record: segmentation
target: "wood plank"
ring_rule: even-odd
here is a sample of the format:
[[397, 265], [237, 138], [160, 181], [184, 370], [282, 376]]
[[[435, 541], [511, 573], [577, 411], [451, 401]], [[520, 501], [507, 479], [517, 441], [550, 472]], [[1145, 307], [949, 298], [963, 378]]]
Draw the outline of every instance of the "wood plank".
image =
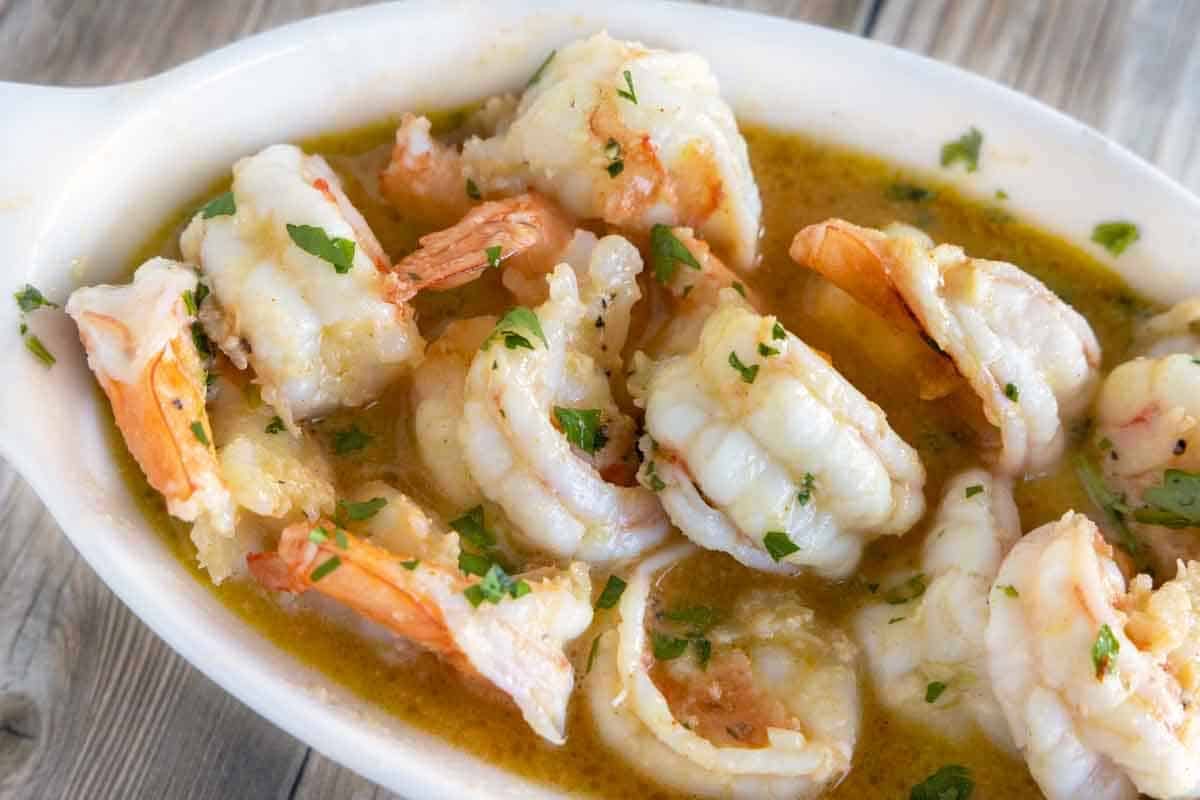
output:
[[962, 66], [1036, 97], [1101, 130], [1156, 165], [1194, 191], [1200, 191], [1200, 57], [1200, 4], [1190, 0], [1098, 0], [1089, 3], [1070, 0], [889, 0], [883, 5], [873, 37]]

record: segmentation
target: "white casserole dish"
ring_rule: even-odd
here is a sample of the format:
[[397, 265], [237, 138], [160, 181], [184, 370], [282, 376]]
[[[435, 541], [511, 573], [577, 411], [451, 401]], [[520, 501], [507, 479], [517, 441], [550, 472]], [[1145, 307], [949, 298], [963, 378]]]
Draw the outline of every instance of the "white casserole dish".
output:
[[[777, 19], [692, 5], [639, 2], [412, 2], [322, 16], [248, 39], [153, 78], [113, 87], [65, 90], [0, 83], [0, 236], [8, 253], [0, 293], [6, 297], [29, 281], [60, 303], [76, 285], [114, 280], [128, 272], [133, 251], [167, 215], [204, 190], [238, 158], [271, 143], [353, 128], [405, 110], [449, 107], [522, 84], [553, 47], [601, 29], [658, 46], [697, 51], [710, 61], [739, 117], [835, 140], [917, 168], [936, 167], [940, 145], [974, 125], [986, 134], [980, 171], [944, 173], [983, 196], [1003, 187], [1013, 210], [1076, 242], [1086, 243], [1095, 222], [1128, 217], [1140, 225], [1142, 240], [1113, 264], [1134, 287], [1164, 302], [1200, 292], [1200, 199], [1094, 131], [1034, 101], [967, 73], [855, 37]], [[0, 396], [0, 452], [29, 481], [88, 563], [138, 616], [206, 675], [285, 730], [369, 778], [410, 797], [513, 797], [556, 796], [389, 717], [271, 645], [191, 578], [143, 519], [117, 472], [75, 329], [63, 314], [40, 312], [29, 323], [59, 360], [49, 371], [28, 355], [19, 337], [16, 304], [0, 301], [0, 350], [9, 382]]]

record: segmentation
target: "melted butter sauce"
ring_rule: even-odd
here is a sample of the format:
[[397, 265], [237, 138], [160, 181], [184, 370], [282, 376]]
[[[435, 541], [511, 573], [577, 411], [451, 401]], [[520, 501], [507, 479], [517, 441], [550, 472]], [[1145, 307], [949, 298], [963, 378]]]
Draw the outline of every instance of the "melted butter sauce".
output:
[[[1111, 272], [1077, 248], [1009, 215], [1000, 200], [980, 204], [929, 176], [904, 172], [878, 159], [805, 138], [748, 126], [745, 131], [764, 204], [763, 265], [744, 280], [772, 302], [766, 309], [809, 344], [829, 354], [840, 371], [884, 410], [896, 431], [919, 451], [928, 473], [926, 493], [931, 515], [948, 476], [979, 462], [976, 437], [957, 405], [918, 401], [910, 376], [884, 356], [886, 341], [863, 333], [872, 323], [853, 310], [845, 317], [820, 313], [821, 279], [794, 265], [786, 254], [792, 236], [800, 227], [835, 215], [872, 227], [898, 220], [919, 226], [937, 240], [960, 244], [970, 255], [1014, 262], [1041, 280], [1086, 316], [1104, 348], [1106, 369], [1121, 361], [1131, 339], [1132, 321], [1152, 310]], [[171, 518], [128, 454], [114, 425], [110, 427], [113, 446], [131, 490], [178, 559], [224, 604], [276, 645], [393, 715], [517, 774], [579, 794], [612, 797], [667, 798], [679, 796], [638, 777], [595, 737], [582, 692], [572, 698], [566, 746], [554, 748], [533, 735], [514, 708], [485, 697], [428, 653], [398, 657], [375, 638], [369, 639], [312, 610], [283, 604], [248, 580], [231, 580], [215, 588], [196, 564], [186, 525]], [[976, 782], [976, 798], [1039, 798], [1026, 769], [979, 737], [951, 743], [890, 715], [877, 702], [863, 677], [864, 716], [852, 771], [826, 798], [905, 797], [913, 785], [949, 762], [968, 766]], [[676, 566], [659, 587], [663, 602], [729, 608], [744, 589], [769, 585], [796, 593], [824, 619], [845, 628], [850, 614], [875, 599], [866, 586], [899, 567], [915, 567], [927, 520], [902, 537], [877, 542], [868, 549], [857, 577], [844, 583], [763, 576], [720, 554], [704, 552]], [[463, 510], [444, 507], [424, 480], [408, 423], [408, 385], [403, 381], [369, 409], [339, 413], [307, 427], [327, 448], [334, 432], [355, 424], [374, 437], [368, 447], [349, 456], [332, 457], [341, 493], [366, 480], [383, 478], [449, 519]], [[389, 122], [362, 131], [306, 141], [305, 150], [324, 154], [345, 181], [347, 191], [393, 259], [413, 250], [422, 231], [379, 200], [372, 177], [385, 160], [394, 126]], [[493, 273], [454, 291], [421, 295], [415, 302], [424, 333], [434, 336], [448, 318], [502, 312], [510, 303]], [[1089, 510], [1087, 498], [1066, 465], [1053, 474], [1017, 485], [1016, 498], [1026, 532], [1071, 508]], [[158, 254], [178, 256], [177, 237], [199, 200], [166, 220], [133, 263]], [[593, 628], [575, 643], [573, 655], [581, 676], [593, 638], [613, 623], [616, 611], [598, 611]], [[921, 201], [900, 199], [889, 188], [898, 183], [923, 186], [934, 194]], [[435, 115], [436, 127], [448, 132], [463, 118], [461, 112]], [[207, 196], [228, 188], [227, 179]]]

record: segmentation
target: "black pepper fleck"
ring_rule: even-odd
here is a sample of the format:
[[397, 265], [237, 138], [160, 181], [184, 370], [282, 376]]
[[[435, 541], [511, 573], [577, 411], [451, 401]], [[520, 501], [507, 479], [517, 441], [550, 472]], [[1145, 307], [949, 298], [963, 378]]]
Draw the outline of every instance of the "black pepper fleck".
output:
[[1181, 455], [1185, 453], [1187, 448], [1187, 442], [1183, 439], [1179, 439], [1175, 444], [1173, 451], [1174, 455]]

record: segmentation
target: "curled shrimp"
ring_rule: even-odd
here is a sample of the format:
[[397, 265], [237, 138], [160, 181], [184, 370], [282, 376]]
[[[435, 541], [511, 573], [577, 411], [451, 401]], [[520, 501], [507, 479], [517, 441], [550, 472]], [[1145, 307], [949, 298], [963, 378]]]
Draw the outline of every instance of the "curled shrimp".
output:
[[614, 402], [606, 364], [617, 364], [631, 309], [641, 294], [635, 279], [643, 266], [635, 247], [618, 235], [600, 239], [581, 231], [571, 247], [571, 261], [559, 265], [549, 277], [549, 299], [534, 311], [519, 306], [504, 317], [474, 358], [467, 379], [459, 441], [470, 472], [483, 494], [504, 509], [528, 544], [555, 555], [602, 563], [631, 557], [663, 541], [669, 524], [653, 494], [640, 486], [615, 482], [614, 465], [633, 460], [633, 423]]
[[330, 519], [294, 524], [283, 531], [277, 551], [251, 555], [250, 567], [257, 580], [270, 589], [295, 593], [317, 591], [439, 655], [463, 674], [485, 680], [510, 697], [534, 731], [555, 745], [565, 742], [566, 707], [573, 685], [573, 669], [562, 648], [591, 624], [590, 582], [585, 565], [575, 564], [564, 570], [548, 569], [504, 578], [468, 576], [458, 569], [459, 542], [456, 533], [441, 533], [414, 502], [385, 486], [372, 490], [387, 502], [387, 514], [367, 528], [390, 550], [339, 529]]
[[987, 421], [1001, 432], [1002, 446], [996, 467], [1010, 476], [1046, 470], [1060, 457], [1066, 443], [1062, 425], [1086, 408], [1096, 381], [1101, 352], [1087, 321], [1038, 281], [1011, 264], [968, 257], [960, 248], [950, 245], [937, 246], [922, 232], [902, 225], [879, 231], [832, 219], [800, 230], [789, 251], [797, 263], [815, 270], [885, 318], [897, 331], [917, 333], [933, 343], [945, 357], [933, 353], [918, 368], [925, 384], [923, 397], [943, 396], [954, 384], [946, 379], [951, 363], [979, 396]]
[[461, 155], [464, 172], [484, 191], [512, 194], [531, 187], [551, 195], [576, 217], [602, 220], [627, 230], [648, 231], [653, 224], [689, 225], [718, 247], [739, 268], [750, 268], [756, 260], [761, 204], [749, 161], [746, 144], [705, 60], [694, 54], [654, 50], [601, 33], [558, 50], [523, 95], [514, 115], [493, 137], [467, 139]]
[[1088, 518], [1072, 512], [1024, 536], [1006, 557], [996, 577], [986, 641], [992, 683], [1014, 739], [1048, 800], [1085, 797], [1131, 800], [1140, 792], [1155, 798], [1194, 798], [1200, 796], [1200, 603], [1200, 562], [1179, 563], [1177, 577], [1154, 590], [1149, 576], [1140, 575], [1127, 583], [1109, 545]]
[[773, 317], [755, 314], [737, 292], [726, 288], [720, 295], [721, 305], [704, 319], [694, 351], [655, 363], [638, 358], [630, 390], [646, 410], [641, 482], [656, 492], [675, 525], [698, 545], [726, 552], [748, 567], [792, 575], [807, 567], [832, 577], [845, 577], [855, 569], [865, 544], [879, 535], [902, 535], [923, 514], [925, 472], [916, 452], [891, 429], [882, 410], [860, 393], [819, 354], [783, 328]]
[[651, 629], [663, 615], [655, 590], [661, 573], [696, 551], [691, 545], [680, 545], [656, 553], [637, 565], [620, 599], [618, 628], [601, 634], [585, 685], [594, 723], [603, 742], [643, 774], [682, 791], [704, 797], [769, 798], [810, 798], [840, 779], [850, 769], [860, 718], [854, 646], [841, 632], [822, 623], [790, 593], [755, 589], [740, 597], [725, 622], [703, 632], [703, 645], [691, 644], [668, 659], [651, 655], [674, 635]]
[[882, 602], [863, 609], [855, 618], [855, 632], [867, 658], [877, 695], [886, 706], [925, 724], [929, 730], [948, 738], [965, 738], [976, 727], [1003, 750], [1014, 750], [1005, 719], [992, 693], [984, 640], [994, 580], [1004, 556], [1022, 535], [1010, 480], [973, 468], [950, 479], [923, 545], [919, 573], [904, 572], [884, 582]]
[[432, 135], [430, 119], [407, 113], [401, 117], [389, 163], [380, 175], [380, 188], [385, 199], [408, 216], [436, 225], [449, 225], [464, 215], [470, 207], [472, 199], [467, 192], [459, 155], [453, 147], [438, 142]]
[[361, 406], [377, 398], [384, 387], [418, 362], [425, 348], [411, 308], [387, 297], [389, 261], [369, 227], [342, 191], [338, 178], [323, 159], [288, 145], [276, 145], [241, 160], [233, 167], [233, 186], [222, 207], [207, 206], [195, 216], [180, 239], [186, 259], [199, 265], [213, 292], [205, 323], [211, 337], [240, 370], [252, 365], [264, 399], [274, 407], [287, 425], [343, 407]]
[[[213, 435], [205, 405], [205, 372], [191, 332], [196, 319], [184, 296], [194, 296], [197, 275], [185, 265], [157, 257], [139, 266], [130, 285], [84, 287], [73, 292], [65, 309], [77, 324], [92, 370], [109, 399], [118, 428], [151, 486], [164, 496], [169, 513], [182, 520], [201, 523], [193, 532], [203, 565], [210, 566], [222, 560], [219, 554], [234, 534], [235, 507], [221, 474], [213, 444]], [[219, 568], [212, 573], [216, 582], [225, 576]]]

